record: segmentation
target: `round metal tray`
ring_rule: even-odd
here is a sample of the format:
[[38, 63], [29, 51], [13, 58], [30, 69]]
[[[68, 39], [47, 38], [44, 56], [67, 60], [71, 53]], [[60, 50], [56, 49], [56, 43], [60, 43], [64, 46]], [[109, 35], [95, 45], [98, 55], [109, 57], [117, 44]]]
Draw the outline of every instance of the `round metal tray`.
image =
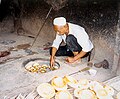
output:
[[[22, 63], [24, 64], [22, 64], [25, 69], [30, 72], [31, 71], [27, 70], [25, 66], [28, 65], [28, 64], [34, 62], [32, 63], [37, 63], [41, 66], [45, 64], [45, 65], [50, 66], [50, 60], [49, 59], [39, 58], [33, 58], [31, 59], [27, 59], [27, 60]], [[55, 61], [55, 65], [53, 65], [58, 67], [58, 70], [60, 68], [60, 64], [59, 63]], [[47, 68], [46, 72], [44, 73], [49, 72], [57, 69], [53, 69]], [[41, 73], [40, 71], [39, 73]]]

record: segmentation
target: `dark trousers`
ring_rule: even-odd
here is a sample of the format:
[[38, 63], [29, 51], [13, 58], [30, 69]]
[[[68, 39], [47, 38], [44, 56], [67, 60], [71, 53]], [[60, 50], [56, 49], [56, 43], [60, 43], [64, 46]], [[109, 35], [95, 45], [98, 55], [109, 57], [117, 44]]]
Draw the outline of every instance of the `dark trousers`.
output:
[[[82, 47], [78, 44], [77, 39], [71, 34], [69, 34], [66, 38], [66, 45], [64, 46], [59, 46], [59, 47], [55, 55], [56, 56], [74, 56], [73, 52], [78, 52], [82, 51]], [[52, 47], [50, 50], [50, 56], [52, 52]], [[85, 56], [87, 56], [86, 54]]]

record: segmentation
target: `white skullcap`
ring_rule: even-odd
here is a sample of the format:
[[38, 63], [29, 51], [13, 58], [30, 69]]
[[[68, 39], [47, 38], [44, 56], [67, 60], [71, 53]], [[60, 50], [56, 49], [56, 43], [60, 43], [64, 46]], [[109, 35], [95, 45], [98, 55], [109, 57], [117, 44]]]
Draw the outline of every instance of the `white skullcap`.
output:
[[58, 17], [54, 19], [53, 24], [58, 26], [62, 26], [66, 25], [66, 19], [63, 17]]

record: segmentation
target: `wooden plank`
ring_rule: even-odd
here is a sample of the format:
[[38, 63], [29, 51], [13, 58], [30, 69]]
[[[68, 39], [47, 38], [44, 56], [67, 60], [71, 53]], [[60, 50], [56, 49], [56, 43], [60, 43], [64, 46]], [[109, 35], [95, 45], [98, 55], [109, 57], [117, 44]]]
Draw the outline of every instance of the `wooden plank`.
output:
[[35, 88], [33, 91], [28, 94], [25, 98], [26, 99], [35, 99], [38, 95], [37, 91], [36, 90]]

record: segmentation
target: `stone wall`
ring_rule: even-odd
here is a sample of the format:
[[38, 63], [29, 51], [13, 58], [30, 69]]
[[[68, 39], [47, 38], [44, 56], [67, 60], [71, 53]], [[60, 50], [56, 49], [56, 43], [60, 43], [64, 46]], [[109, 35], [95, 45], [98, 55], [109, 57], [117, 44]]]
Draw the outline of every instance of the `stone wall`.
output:
[[113, 67], [116, 67], [112, 69], [114, 70], [112, 71], [117, 71], [117, 74], [120, 75], [120, 4], [119, 2], [118, 7], [119, 11], [118, 9], [119, 13], [119, 18], [117, 27], [116, 38], [116, 43], [114, 51], [114, 62]]

